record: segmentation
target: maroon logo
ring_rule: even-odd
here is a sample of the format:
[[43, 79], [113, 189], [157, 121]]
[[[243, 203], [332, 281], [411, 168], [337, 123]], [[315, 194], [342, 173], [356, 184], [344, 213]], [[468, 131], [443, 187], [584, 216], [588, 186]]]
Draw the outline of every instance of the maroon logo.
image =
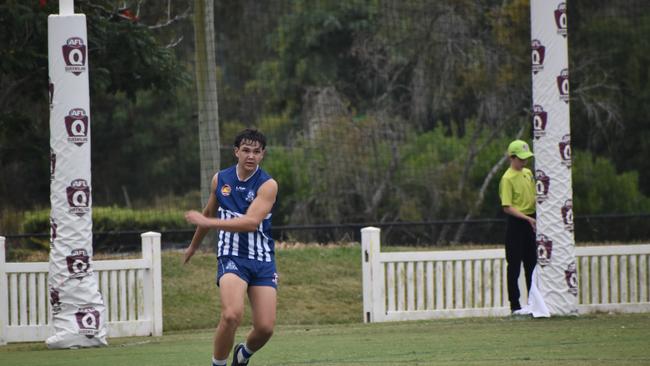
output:
[[545, 112], [542, 106], [538, 105], [533, 105], [533, 119], [534, 139], [538, 139], [546, 135], [547, 116], [547, 112]]
[[52, 110], [53, 106], [53, 99], [54, 89], [54, 85], [48, 77], [48, 93], [50, 110]]
[[535, 181], [536, 191], [536, 196], [538, 204], [542, 203], [548, 199], [548, 194], [550, 186], [551, 179], [546, 174], [543, 170], [536, 170], [535, 175], [536, 183]]
[[66, 261], [69, 273], [71, 274], [73, 278], [77, 278], [86, 276], [90, 267], [89, 258], [85, 249], [74, 249], [69, 256], [66, 257]]
[[79, 75], [86, 70], [86, 58], [87, 50], [82, 38], [78, 37], [70, 37], [62, 47], [63, 56], [65, 64], [66, 64], [65, 71], [73, 73], [75, 75]]
[[564, 101], [565, 103], [569, 103], [569, 74], [568, 69], [563, 69], [560, 75], [556, 77], [560, 100]]
[[50, 217], [50, 226], [51, 242], [52, 242], [56, 239], [57, 235], [57, 231], [58, 225], [57, 225], [52, 217]]
[[68, 142], [75, 143], [78, 147], [89, 141], [88, 135], [88, 131], [89, 123], [88, 117], [84, 109], [80, 108], [77, 108], [70, 110], [68, 116], [64, 117], [66, 129], [68, 136]]
[[85, 335], [88, 338], [92, 338], [98, 333], [100, 318], [100, 312], [93, 307], [87, 307], [85, 308], [79, 308], [75, 315], [79, 329], [79, 334]]
[[558, 145], [560, 154], [562, 161], [561, 163], [569, 168], [571, 167], [572, 163], [571, 151], [570, 140], [570, 136], [571, 135], [567, 134], [562, 137], [562, 139]]
[[574, 222], [573, 218], [572, 199], [566, 200], [561, 209], [561, 212], [565, 229], [566, 230], [570, 232], [574, 232]]
[[575, 296], [577, 296], [578, 290], [578, 280], [577, 276], [576, 265], [574, 261], [573, 263], [569, 264], [569, 265], [565, 271], [565, 277], [567, 284], [568, 288], [568, 292]]
[[546, 235], [542, 234], [537, 234], [536, 238], [537, 252], [537, 262], [543, 267], [550, 264], [551, 258], [552, 253], [553, 243]]
[[55, 178], [56, 160], [56, 155], [53, 150], [53, 149], [50, 148], [50, 170], [51, 175], [50, 177], [52, 182]]
[[77, 179], [72, 181], [70, 185], [66, 189], [67, 198], [70, 209], [69, 212], [81, 216], [85, 214], [90, 211], [90, 188], [86, 180], [82, 179]]
[[54, 288], [50, 288], [50, 301], [51, 309], [52, 313], [56, 314], [60, 312], [61, 308], [60, 295], [58, 290]]
[[557, 34], [561, 35], [566, 38], [568, 33], [567, 28], [568, 23], [567, 14], [566, 3], [563, 2], [558, 5], [558, 8], [554, 11], [554, 15], [555, 21], [557, 28]]
[[545, 51], [545, 46], [543, 46], [539, 40], [535, 39], [531, 41], [531, 48], [532, 70], [533, 74], [537, 74], [538, 72], [542, 71], [544, 67]]

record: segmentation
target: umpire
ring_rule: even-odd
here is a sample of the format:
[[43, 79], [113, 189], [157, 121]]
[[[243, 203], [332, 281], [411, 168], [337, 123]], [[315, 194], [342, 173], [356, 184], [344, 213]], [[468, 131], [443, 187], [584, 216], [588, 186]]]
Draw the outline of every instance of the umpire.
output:
[[535, 232], [536, 228], [535, 211], [535, 205], [536, 193], [534, 177], [530, 169], [524, 168], [533, 155], [528, 144], [521, 140], [514, 140], [508, 147], [508, 155], [510, 159], [510, 166], [501, 179], [499, 186], [499, 194], [503, 210], [507, 215], [507, 224], [505, 244], [507, 267], [507, 274], [508, 294], [511, 312], [515, 313], [522, 308], [519, 301], [520, 293], [518, 286], [518, 280], [522, 261], [524, 266], [527, 288], [530, 292], [533, 271], [537, 261]]

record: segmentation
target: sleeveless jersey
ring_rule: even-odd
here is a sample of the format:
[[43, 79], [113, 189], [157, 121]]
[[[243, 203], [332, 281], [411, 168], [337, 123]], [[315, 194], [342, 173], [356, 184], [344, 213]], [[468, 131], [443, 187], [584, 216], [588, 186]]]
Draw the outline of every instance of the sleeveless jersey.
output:
[[[244, 181], [238, 180], [236, 165], [219, 172], [217, 186], [215, 194], [218, 202], [218, 211], [215, 216], [220, 219], [231, 219], [239, 216], [243, 216], [254, 199], [260, 186], [271, 178], [269, 174], [258, 167], [254, 174]], [[217, 256], [233, 256], [267, 262], [271, 262], [274, 257], [274, 242], [271, 236], [271, 211], [254, 232], [230, 232], [218, 229], [217, 246]]]

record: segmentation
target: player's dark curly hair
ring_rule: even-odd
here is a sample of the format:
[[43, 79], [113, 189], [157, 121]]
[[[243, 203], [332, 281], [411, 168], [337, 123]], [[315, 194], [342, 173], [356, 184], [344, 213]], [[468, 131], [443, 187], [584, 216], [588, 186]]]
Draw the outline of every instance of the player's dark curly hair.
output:
[[234, 143], [234, 147], [239, 148], [242, 141], [258, 142], [263, 150], [265, 149], [266, 145], [266, 137], [260, 132], [256, 129], [251, 129], [247, 128], [238, 134], [235, 138]]

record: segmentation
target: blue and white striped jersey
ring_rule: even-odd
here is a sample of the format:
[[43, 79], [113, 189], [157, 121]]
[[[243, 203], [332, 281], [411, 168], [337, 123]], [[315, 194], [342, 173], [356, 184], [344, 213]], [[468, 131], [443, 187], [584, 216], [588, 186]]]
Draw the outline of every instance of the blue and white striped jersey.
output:
[[[257, 194], [257, 191], [262, 184], [271, 179], [270, 175], [258, 167], [254, 174], [244, 181], [239, 180], [235, 166], [219, 171], [216, 191], [215, 193], [218, 203], [218, 211], [215, 216], [220, 219], [229, 219], [244, 215]], [[234, 256], [266, 262], [271, 262], [274, 258], [274, 242], [271, 236], [271, 211], [262, 221], [255, 232], [231, 232], [219, 230], [217, 241], [217, 256]]]

